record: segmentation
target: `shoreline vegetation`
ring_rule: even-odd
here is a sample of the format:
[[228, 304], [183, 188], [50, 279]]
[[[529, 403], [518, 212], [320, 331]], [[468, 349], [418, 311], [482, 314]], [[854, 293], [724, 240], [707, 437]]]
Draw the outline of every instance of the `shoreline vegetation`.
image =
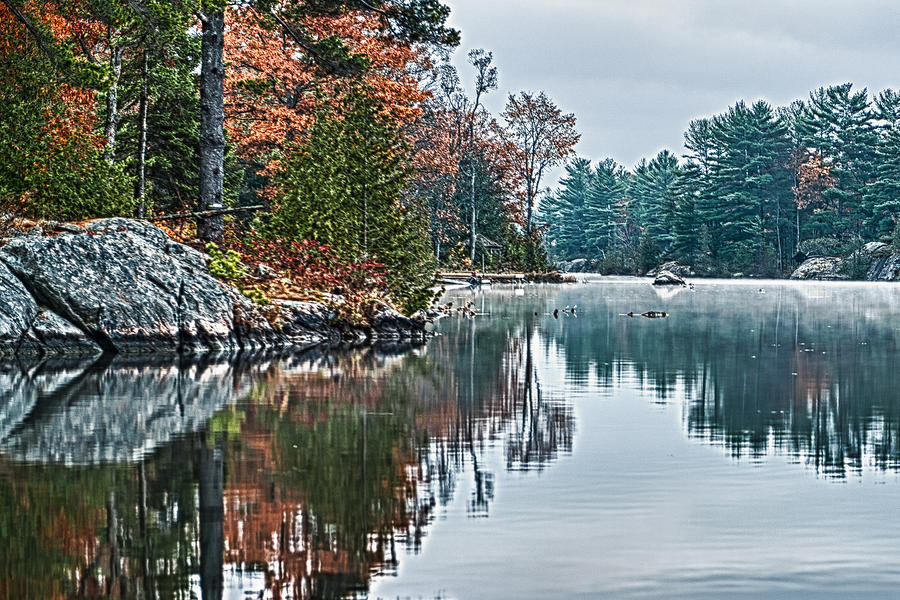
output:
[[[383, 300], [356, 301], [350, 296], [289, 296], [260, 300], [258, 287], [249, 290], [241, 284], [253, 278], [262, 284], [276, 280], [275, 270], [258, 264], [259, 278], [244, 274], [237, 280], [222, 276], [223, 271], [245, 269], [239, 262], [216, 266], [216, 257], [172, 240], [164, 231], [144, 221], [111, 217], [78, 224], [48, 223], [5, 241], [0, 250], [0, 355], [120, 354], [188, 354], [281, 349], [302, 349], [325, 343], [363, 345], [383, 340], [420, 346], [428, 337], [427, 323], [435, 317], [421, 310], [408, 319]], [[281, 286], [289, 291], [294, 284], [280, 276]]]
[[[238, 289], [262, 311], [278, 312], [278, 299], [321, 301], [322, 297], [340, 296], [339, 317], [349, 323], [370, 323], [372, 305], [410, 315], [429, 308], [434, 299], [434, 273], [440, 270], [551, 273], [536, 208], [550, 171], [572, 156], [579, 137], [574, 115], [563, 112], [545, 92], [511, 92], [501, 115], [490, 114], [483, 98], [498, 89], [498, 71], [488, 50], [471, 50], [466, 68], [459, 71], [450, 63], [461, 33], [447, 25], [450, 9], [436, 0], [344, 0], [267, 2], [79, 0], [0, 0], [0, 237], [12, 237], [23, 220], [77, 224], [101, 218], [137, 218], [156, 223], [175, 241], [209, 254], [214, 276]], [[269, 272], [253, 272], [261, 263]]]
[[[341, 297], [337, 316], [349, 323], [370, 323], [374, 305], [408, 315], [431, 308], [436, 298], [435, 274], [522, 273], [533, 281], [567, 281], [558, 270], [640, 275], [673, 260], [707, 277], [894, 278], [900, 243], [900, 127], [900, 92], [855, 90], [851, 83], [820, 88], [786, 107], [740, 101], [721, 114], [689, 123], [683, 157], [666, 150], [628, 170], [609, 158], [595, 164], [574, 152], [580, 137], [574, 114], [566, 113], [543, 91], [510, 93], [500, 115], [486, 109], [485, 98], [499, 89], [500, 75], [489, 50], [472, 49], [462, 70], [451, 64], [461, 33], [447, 25], [451, 9], [435, 0], [201, 2], [0, 0], [0, 238], [11, 237], [27, 222], [83, 223], [101, 218], [137, 218], [155, 223], [173, 240], [209, 255], [209, 270], [276, 321], [280, 300], [313, 301]], [[566, 173], [552, 192], [546, 178], [561, 165]], [[873, 252], [885, 264], [875, 270]]]

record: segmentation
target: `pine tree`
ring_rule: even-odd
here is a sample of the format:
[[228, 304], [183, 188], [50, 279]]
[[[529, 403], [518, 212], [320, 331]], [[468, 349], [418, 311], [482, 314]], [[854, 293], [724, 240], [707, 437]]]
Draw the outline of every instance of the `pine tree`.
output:
[[587, 256], [588, 246], [584, 226], [586, 217], [585, 208], [588, 196], [595, 184], [596, 176], [589, 160], [578, 158], [568, 162], [565, 166], [566, 174], [560, 181], [560, 189], [554, 194], [548, 195], [541, 201], [540, 210], [542, 221], [548, 225], [547, 241], [553, 248], [555, 256], [565, 259]]
[[718, 151], [713, 161], [715, 165], [712, 180], [715, 190], [717, 212], [714, 221], [721, 229], [719, 252], [730, 268], [737, 270], [750, 269], [762, 270], [772, 268], [770, 255], [773, 247], [777, 248], [783, 262], [784, 254], [780, 233], [784, 208], [789, 197], [789, 174], [786, 167], [791, 148], [787, 128], [767, 103], [760, 101], [749, 107], [741, 101], [714, 122], [712, 132]]
[[900, 128], [891, 128], [884, 136], [875, 150], [876, 176], [875, 180], [868, 185], [865, 191], [865, 200], [871, 208], [873, 230], [876, 235], [887, 236], [891, 235], [897, 221], [900, 217]]
[[282, 195], [268, 225], [269, 233], [295, 240], [311, 239], [331, 246], [338, 255], [353, 262], [379, 262], [385, 265], [392, 293], [408, 310], [422, 308], [431, 280], [433, 261], [428, 239], [427, 211], [416, 201], [400, 202], [409, 173], [408, 161], [410, 150], [405, 138], [377, 100], [365, 86], [354, 86], [340, 103], [320, 110], [309, 133], [309, 138], [287, 162], [282, 178]]
[[838, 183], [824, 193], [835, 214], [833, 236], [845, 238], [862, 234], [864, 222], [872, 215], [872, 206], [863, 199], [865, 188], [874, 176], [874, 152], [877, 142], [877, 136], [866, 88], [856, 93], [852, 91], [852, 84], [848, 83], [827, 88], [821, 88], [811, 93], [805, 110], [798, 120], [797, 129], [804, 146], [822, 155], [831, 168], [831, 173]]
[[697, 164], [689, 162], [680, 172], [678, 177], [673, 186], [675, 194], [675, 205], [672, 217], [672, 240], [671, 253], [677, 260], [686, 264], [696, 266], [699, 258], [699, 241], [698, 220], [696, 206], [702, 186], [702, 175]]
[[664, 149], [650, 162], [641, 164], [635, 169], [634, 176], [630, 179], [629, 191], [636, 220], [646, 236], [653, 240], [663, 255], [667, 255], [675, 241], [674, 224], [677, 200], [677, 185], [681, 172], [677, 159], [670, 151]]
[[585, 245], [587, 250], [596, 256], [602, 256], [608, 251], [615, 248], [619, 239], [617, 235], [617, 229], [619, 225], [619, 203], [624, 197], [624, 188], [622, 184], [623, 170], [614, 160], [608, 158], [600, 162], [595, 169], [593, 183], [585, 200], [583, 228], [586, 240]]

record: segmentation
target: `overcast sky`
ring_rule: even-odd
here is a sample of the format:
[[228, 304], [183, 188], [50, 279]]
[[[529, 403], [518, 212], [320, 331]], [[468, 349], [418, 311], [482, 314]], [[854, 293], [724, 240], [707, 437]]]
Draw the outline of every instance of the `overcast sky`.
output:
[[583, 137], [577, 149], [580, 155], [596, 160], [609, 156], [628, 167], [666, 147], [683, 155], [683, 134], [691, 119], [721, 113], [739, 99], [764, 99], [778, 106], [808, 95], [810, 89], [849, 81], [872, 92], [900, 86], [900, 2], [891, 0], [444, 0], [452, 9], [451, 24], [462, 31], [462, 44], [454, 57], [464, 81], [471, 87], [471, 71], [464, 66], [466, 52], [475, 47], [493, 51], [501, 86], [488, 98], [488, 107], [499, 116], [508, 93], [524, 89], [546, 91], [565, 112], [575, 112]]

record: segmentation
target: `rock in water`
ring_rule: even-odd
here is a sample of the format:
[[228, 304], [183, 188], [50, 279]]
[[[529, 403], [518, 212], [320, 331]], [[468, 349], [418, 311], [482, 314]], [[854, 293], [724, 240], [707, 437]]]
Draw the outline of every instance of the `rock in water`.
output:
[[63, 234], [56, 237], [25, 236], [14, 239], [0, 251], [0, 259], [24, 284], [35, 300], [85, 333], [103, 349], [120, 352], [195, 351], [239, 348], [240, 344], [234, 322], [235, 307], [246, 301], [208, 274], [203, 254], [171, 240], [159, 229], [144, 222], [116, 218], [93, 221], [83, 234]]
[[367, 325], [340, 320], [333, 306], [318, 302], [273, 301], [273, 309], [265, 313], [233, 287], [219, 282], [209, 274], [204, 254], [172, 240], [161, 230], [145, 222], [116, 218], [93, 221], [83, 229], [56, 227], [61, 236], [24, 235], [13, 239], [0, 249], [0, 354], [98, 353], [104, 351], [128, 353], [155, 352], [172, 353], [307, 346], [328, 341], [369, 342], [380, 339], [425, 340], [425, 320], [411, 320], [388, 308], [373, 313]]
[[669, 271], [664, 270], [659, 273], [653, 281], [653, 285], [663, 286], [676, 285], [682, 286], [686, 285], [685, 281], [679, 276]]

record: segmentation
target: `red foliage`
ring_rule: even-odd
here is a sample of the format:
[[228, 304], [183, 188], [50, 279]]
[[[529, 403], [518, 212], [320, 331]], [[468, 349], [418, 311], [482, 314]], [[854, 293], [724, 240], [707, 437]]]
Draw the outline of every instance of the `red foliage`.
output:
[[312, 240], [292, 241], [281, 238], [264, 238], [252, 231], [247, 235], [235, 238], [230, 243], [230, 247], [240, 253], [243, 263], [249, 265], [263, 264], [280, 270], [285, 279], [264, 282], [261, 287], [269, 298], [300, 299], [308, 297], [310, 291], [339, 294], [344, 302], [338, 307], [344, 316], [357, 321], [365, 314], [368, 303], [375, 301], [383, 302], [387, 295], [387, 288], [384, 265], [373, 262], [352, 263], [340, 258], [328, 245]]
[[[58, 83], [44, 86], [39, 96], [48, 104], [44, 114], [45, 122], [39, 132], [52, 142], [51, 152], [66, 145], [70, 140], [75, 140], [81, 153], [100, 147], [104, 141], [94, 131], [97, 119], [96, 110], [96, 92], [63, 83]], [[15, 65], [26, 55], [38, 53], [35, 43], [25, 28], [13, 15], [5, 5], [0, 4], [0, 61]], [[65, 41], [77, 33], [83, 33], [83, 24], [71, 21], [55, 11], [51, 3], [26, 2], [23, 11], [46, 27], [58, 41]], [[6, 72], [13, 77], [28, 77], [29, 73], [17, 73], [14, 68]], [[0, 85], [17, 86], [19, 82], [13, 81], [0, 82]], [[42, 157], [43, 162], [47, 162], [46, 157]]]
[[[229, 29], [225, 47], [228, 69], [226, 80], [227, 110], [226, 127], [240, 154], [244, 158], [266, 164], [264, 172], [270, 174], [277, 171], [282, 153], [293, 143], [302, 141], [315, 113], [318, 93], [334, 101], [341, 95], [340, 78], [324, 75], [316, 69], [305, 50], [280, 28], [274, 29], [251, 8], [230, 8], [227, 16]], [[391, 115], [402, 125], [411, 124], [421, 113], [419, 106], [427, 96], [412, 73], [414, 65], [422, 66], [428, 60], [411, 46], [398, 43], [382, 34], [377, 19], [360, 13], [350, 13], [332, 17], [306, 17], [300, 25], [318, 41], [336, 35], [352, 53], [365, 55], [372, 65], [363, 78]]]

